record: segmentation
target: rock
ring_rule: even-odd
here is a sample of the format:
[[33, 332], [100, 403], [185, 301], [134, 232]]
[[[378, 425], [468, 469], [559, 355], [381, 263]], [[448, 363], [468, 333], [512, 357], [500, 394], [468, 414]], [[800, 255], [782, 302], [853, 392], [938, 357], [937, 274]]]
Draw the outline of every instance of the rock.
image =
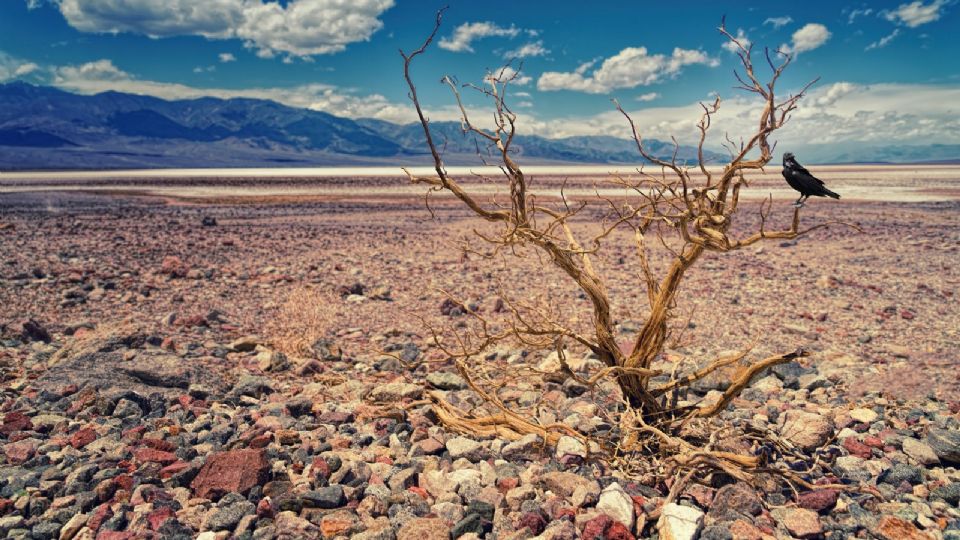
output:
[[927, 466], [936, 465], [940, 463], [939, 457], [932, 447], [925, 443], [913, 438], [903, 438], [902, 445], [903, 452], [912, 458], [922, 465]]
[[311, 346], [311, 349], [318, 360], [327, 361], [339, 361], [342, 357], [342, 351], [338, 345], [330, 339], [321, 338], [314, 341]]
[[201, 225], [204, 227], [213, 227], [217, 225], [217, 221], [214, 217], [210, 216], [204, 216], [201, 221]]
[[633, 499], [628, 495], [618, 483], [614, 482], [601, 492], [597, 505], [597, 509], [621, 523], [630, 531], [634, 527], [635, 515]]
[[922, 482], [922, 472], [920, 468], [903, 463], [895, 463], [889, 468], [883, 471], [878, 478], [878, 482], [884, 482], [898, 487], [902, 482], [906, 482], [912, 485], [918, 484]]
[[454, 373], [448, 372], [434, 372], [429, 374], [426, 378], [427, 383], [440, 390], [451, 391], [464, 389], [467, 385], [463, 378]]
[[346, 504], [343, 487], [339, 485], [333, 485], [306, 492], [302, 496], [304, 506], [325, 509], [332, 509], [341, 507]]
[[450, 526], [440, 518], [412, 518], [407, 521], [400, 527], [396, 534], [397, 540], [450, 540]]
[[823, 532], [823, 528], [817, 513], [808, 509], [798, 508], [780, 508], [772, 510], [771, 515], [793, 536], [797, 538], [810, 538], [818, 536]]
[[930, 499], [941, 499], [954, 506], [960, 504], [960, 482], [953, 482], [933, 489], [930, 494]]
[[246, 336], [237, 339], [230, 343], [229, 348], [236, 352], [249, 352], [254, 351], [261, 341], [259, 337], [255, 336]]
[[88, 515], [84, 514], [76, 514], [66, 522], [60, 531], [59, 540], [72, 540], [86, 523], [88, 519]]
[[231, 389], [230, 394], [236, 396], [248, 396], [258, 398], [262, 396], [273, 392], [272, 382], [269, 378], [249, 375], [243, 375]]
[[290, 368], [290, 362], [284, 353], [276, 351], [263, 351], [257, 355], [258, 367], [265, 372], [272, 372], [274, 373], [284, 371]]
[[162, 260], [159, 273], [163, 275], [167, 275], [173, 278], [185, 278], [190, 269], [178, 256], [167, 256]]
[[253, 503], [245, 500], [241, 500], [218, 509], [212, 513], [206, 522], [207, 528], [213, 531], [227, 530], [232, 531], [244, 516], [254, 514], [256, 507]]
[[36, 439], [27, 439], [3, 445], [3, 451], [6, 456], [8, 462], [15, 465], [21, 464], [29, 460], [35, 455], [37, 448], [37, 444]]
[[539, 435], [531, 433], [517, 440], [504, 445], [500, 452], [502, 457], [506, 459], [513, 459], [522, 457], [531, 458], [535, 456], [543, 450], [543, 440]]
[[763, 504], [757, 492], [749, 485], [742, 482], [722, 486], [714, 496], [709, 512], [711, 517], [723, 519], [727, 516], [741, 515], [746, 516], [757, 516], [763, 511]]
[[925, 441], [934, 451], [941, 461], [952, 463], [960, 463], [960, 431], [956, 430], [936, 429], [930, 429], [928, 433]]
[[780, 434], [801, 449], [810, 451], [821, 446], [833, 435], [834, 426], [831, 420], [818, 414], [796, 410], [789, 410], [781, 416], [780, 429]]
[[871, 409], [861, 408], [857, 408], [848, 412], [848, 415], [853, 419], [860, 423], [871, 424], [879, 418], [879, 414]]
[[663, 507], [657, 525], [660, 540], [694, 540], [700, 531], [704, 516], [703, 512], [691, 507], [670, 503]]
[[557, 495], [567, 498], [571, 497], [578, 488], [597, 483], [594, 481], [574, 473], [566, 472], [551, 472], [540, 475], [539, 481], [542, 486]]
[[378, 386], [373, 389], [370, 393], [370, 398], [375, 401], [380, 402], [394, 402], [406, 399], [411, 399], [415, 400], [421, 398], [423, 391], [423, 387], [417, 384], [397, 382]]
[[52, 340], [52, 338], [47, 329], [43, 327], [40, 323], [33, 319], [27, 319], [14, 326], [19, 326], [19, 336], [22, 341], [27, 342], [36, 341], [48, 343]]
[[564, 435], [557, 441], [555, 456], [558, 460], [561, 460], [568, 456], [579, 458], [582, 460], [586, 459], [588, 451], [586, 446], [583, 441], [577, 438]]
[[455, 460], [460, 458], [464, 458], [472, 462], [478, 461], [482, 459], [486, 456], [487, 452], [482, 444], [464, 437], [456, 437], [446, 441], [446, 447], [450, 454], [450, 457]]
[[871, 472], [865, 467], [865, 460], [855, 456], [843, 456], [836, 458], [832, 469], [839, 477], [847, 480], [860, 481], [868, 481], [872, 476]]
[[214, 498], [227, 492], [245, 493], [255, 486], [264, 484], [268, 480], [271, 466], [263, 449], [243, 449], [216, 453], [209, 456], [197, 475], [191, 483], [191, 487], [195, 490], [197, 498]]
[[930, 540], [930, 536], [920, 531], [911, 523], [900, 518], [888, 515], [882, 517], [872, 531], [874, 535], [884, 540]]
[[842, 445], [850, 454], [864, 459], [868, 459], [872, 457], [872, 448], [861, 442], [854, 435], [843, 439]]
[[835, 489], [818, 489], [811, 491], [805, 492], [799, 495], [798, 504], [802, 508], [824, 513], [829, 511], [836, 505], [839, 495], [839, 491]]

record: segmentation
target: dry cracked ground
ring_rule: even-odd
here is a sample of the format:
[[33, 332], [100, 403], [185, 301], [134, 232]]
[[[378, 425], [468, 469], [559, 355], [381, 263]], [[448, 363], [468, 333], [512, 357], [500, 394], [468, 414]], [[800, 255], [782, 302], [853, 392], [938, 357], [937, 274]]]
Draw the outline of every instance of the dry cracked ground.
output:
[[[709, 255], [687, 278], [666, 363], [694, 369], [722, 351], [755, 345], [751, 358], [806, 347], [812, 356], [765, 373], [720, 416], [722, 424], [771, 433], [795, 451], [768, 456], [817, 484], [845, 484], [849, 489], [802, 489], [766, 478], [753, 486], [716, 473], [665, 503], [673, 477], [631, 474], [590, 458], [576, 438], [548, 448], [534, 435], [515, 441], [474, 437], [445, 430], [423, 397], [430, 390], [466, 410], [483, 404], [431, 341], [429, 329], [462, 330], [473, 321], [462, 307], [498, 318], [497, 294], [547, 301], [573, 327], [588, 322], [585, 300], [556, 272], [532, 256], [489, 261], [461, 250], [459, 242], [485, 226], [447, 199], [434, 199], [432, 218], [420, 198], [380, 195], [188, 200], [138, 193], [49, 192], [0, 194], [0, 537], [42, 539], [225, 538], [553, 538], [759, 539], [764, 538], [960, 538], [960, 370], [960, 312], [957, 308], [960, 278], [960, 202], [811, 201], [802, 212], [803, 223], [850, 220], [864, 232], [834, 226], [794, 241], [769, 241], [734, 255]], [[499, 397], [547, 423], [559, 421], [588, 434], [612, 433], [606, 402], [572, 379], [548, 377], [506, 385]], [[614, 235], [597, 263], [607, 278], [623, 340], [641, 325], [644, 305], [631, 237]], [[543, 353], [517, 347], [497, 349], [475, 361], [495, 374], [519, 365], [551, 366]], [[721, 376], [699, 382], [692, 392], [708, 396], [726, 387]], [[739, 214], [741, 231], [757, 225], [757, 204], [751, 201]], [[784, 226], [789, 218], [788, 201], [780, 199], [771, 219]], [[589, 371], [597, 363], [582, 357], [575, 366]]]

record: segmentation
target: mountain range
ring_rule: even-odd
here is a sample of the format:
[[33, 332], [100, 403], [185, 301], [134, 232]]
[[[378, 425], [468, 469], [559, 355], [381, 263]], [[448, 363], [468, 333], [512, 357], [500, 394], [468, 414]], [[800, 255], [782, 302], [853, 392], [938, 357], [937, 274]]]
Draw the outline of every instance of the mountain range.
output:
[[[82, 96], [54, 88], [16, 82], [0, 85], [0, 170], [36, 170], [201, 167], [303, 167], [337, 165], [426, 165], [431, 163], [420, 124], [400, 125], [373, 119], [352, 120], [317, 111], [291, 107], [267, 100], [206, 98], [169, 101], [153, 97], [113, 92]], [[512, 151], [527, 164], [566, 163], [641, 163], [633, 141], [603, 136], [552, 139], [536, 136], [516, 136]], [[479, 164], [478, 149], [485, 154], [487, 149], [463, 133], [458, 122], [437, 122], [430, 125], [448, 164]], [[656, 156], [669, 157], [673, 151], [673, 144], [652, 140], [645, 142]], [[680, 147], [678, 160], [692, 160], [697, 152], [691, 147]]]
[[[56, 88], [16, 82], [0, 85], [0, 170], [40, 170], [162, 168], [300, 167], [348, 165], [431, 165], [421, 126], [415, 123], [402, 125], [374, 119], [349, 119], [314, 110], [291, 107], [267, 100], [205, 98], [169, 101], [153, 97], [109, 91], [94, 95], [73, 94]], [[594, 164], [643, 164], [633, 141], [604, 135], [563, 138], [517, 135], [511, 148], [515, 158], [526, 164], [587, 163]], [[959, 145], [944, 145], [868, 147], [833, 145], [806, 153], [808, 163], [953, 161], [960, 153]], [[430, 127], [448, 165], [475, 165], [481, 163], [480, 155], [491, 153], [471, 136], [465, 136], [458, 122], [434, 122]], [[644, 144], [655, 156], [667, 159], [674, 153], [673, 143], [647, 139]], [[682, 145], [677, 153], [677, 161], [694, 163], [697, 149]], [[710, 162], [723, 163], [723, 154], [704, 152]], [[496, 164], [495, 155], [487, 160]]]

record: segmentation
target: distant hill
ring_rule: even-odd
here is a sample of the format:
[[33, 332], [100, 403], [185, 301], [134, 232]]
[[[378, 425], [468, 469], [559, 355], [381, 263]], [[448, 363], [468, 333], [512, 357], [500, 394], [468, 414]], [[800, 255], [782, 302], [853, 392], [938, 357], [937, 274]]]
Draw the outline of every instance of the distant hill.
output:
[[[0, 85], [0, 170], [207, 167], [267, 167], [345, 165], [429, 164], [420, 124], [399, 125], [372, 119], [352, 120], [317, 111], [290, 107], [266, 100], [206, 98], [170, 101], [152, 97], [113, 92], [82, 96], [54, 88], [17, 82]], [[535, 136], [517, 136], [511, 150], [526, 163], [643, 163], [632, 141], [605, 136], [551, 139]], [[449, 164], [478, 164], [477, 149], [486, 150], [461, 132], [459, 122], [439, 122], [431, 124]], [[673, 144], [650, 140], [645, 142], [656, 156], [667, 158], [673, 153]], [[678, 160], [693, 160], [696, 154], [694, 147], [680, 147]], [[719, 160], [720, 154], [709, 153], [709, 158]]]

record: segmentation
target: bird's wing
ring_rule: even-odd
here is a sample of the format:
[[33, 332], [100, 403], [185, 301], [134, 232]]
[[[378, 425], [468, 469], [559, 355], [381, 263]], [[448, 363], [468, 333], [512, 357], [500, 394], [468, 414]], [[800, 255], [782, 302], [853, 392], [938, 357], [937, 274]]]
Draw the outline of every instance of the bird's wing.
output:
[[823, 181], [819, 179], [814, 176], [805, 168], [799, 165], [797, 165], [794, 170], [796, 175], [804, 180], [808, 182], [812, 180], [822, 186], [825, 185]]

